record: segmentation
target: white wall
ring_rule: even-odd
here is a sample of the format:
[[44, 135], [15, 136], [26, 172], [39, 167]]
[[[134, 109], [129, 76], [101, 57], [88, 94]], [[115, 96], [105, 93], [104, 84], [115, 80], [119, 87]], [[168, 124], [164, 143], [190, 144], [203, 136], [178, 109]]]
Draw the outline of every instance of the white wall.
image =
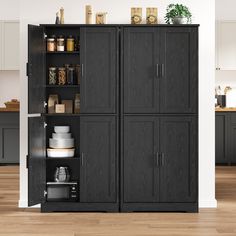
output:
[[[19, 71], [0, 71], [0, 107], [5, 106], [4, 103], [5, 102], [12, 99], [16, 98], [19, 99], [20, 97], [20, 86]], [[0, 20], [19, 20], [20, 16], [19, 5], [20, 0], [0, 0]]]
[[[236, 1], [234, 0], [226, 0], [228, 1], [222, 0], [216, 0], [216, 19], [217, 21], [224, 20], [231, 20], [236, 21], [236, 16], [235, 12], [236, 6]], [[215, 85], [219, 85], [224, 88], [226, 86], [236, 87], [236, 71], [216, 71], [216, 74]]]
[[[65, 23], [84, 23], [84, 6], [87, 4], [92, 4], [95, 11], [108, 11], [108, 23], [130, 23], [130, 8], [136, 6], [143, 7], [144, 12], [145, 7], [156, 6], [159, 8], [159, 18], [162, 23], [166, 5], [175, 1], [163, 0], [141, 0], [137, 1], [133, 0], [121, 0], [117, 1], [103, 0], [98, 1], [92, 0], [88, 1], [82, 0], [56, 0], [52, 1], [44, 0], [39, 1], [25, 0], [21, 0], [21, 93], [21, 160], [21, 175], [20, 186], [21, 190], [19, 206], [27, 206], [27, 171], [25, 167], [26, 163], [25, 159], [27, 152], [27, 82], [25, 74], [25, 64], [27, 61], [27, 24], [54, 23], [56, 11], [62, 6], [65, 8]], [[180, 1], [189, 6], [194, 16], [194, 23], [201, 23], [199, 37], [200, 41], [199, 48], [200, 63], [199, 68], [199, 104], [200, 102], [199, 111], [200, 115], [199, 124], [199, 196], [201, 207], [216, 207], [215, 194], [215, 179], [214, 128], [214, 82], [215, 76], [214, 72], [215, 65], [214, 61], [215, 51], [215, 5], [214, 0], [204, 1], [203, 5], [201, 1], [191, 0]]]

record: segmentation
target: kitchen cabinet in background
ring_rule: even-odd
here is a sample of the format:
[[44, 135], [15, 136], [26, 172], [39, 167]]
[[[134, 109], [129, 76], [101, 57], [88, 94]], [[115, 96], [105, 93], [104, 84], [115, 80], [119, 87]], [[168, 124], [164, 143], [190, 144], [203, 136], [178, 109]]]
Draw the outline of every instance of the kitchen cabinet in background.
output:
[[236, 70], [236, 21], [218, 21], [216, 25], [216, 70]]
[[19, 22], [17, 21], [0, 21], [0, 53], [1, 51], [0, 58], [0, 70], [19, 70], [19, 43], [20, 39], [19, 26]]
[[19, 113], [17, 112], [0, 112], [0, 164], [15, 164], [19, 163]]

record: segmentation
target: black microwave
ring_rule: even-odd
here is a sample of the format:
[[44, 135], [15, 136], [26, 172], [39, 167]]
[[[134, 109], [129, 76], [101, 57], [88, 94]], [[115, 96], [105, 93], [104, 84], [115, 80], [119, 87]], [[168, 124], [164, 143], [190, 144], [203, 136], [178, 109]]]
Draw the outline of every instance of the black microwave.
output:
[[78, 183], [76, 182], [48, 182], [47, 185], [47, 201], [78, 201], [79, 197], [79, 190]]

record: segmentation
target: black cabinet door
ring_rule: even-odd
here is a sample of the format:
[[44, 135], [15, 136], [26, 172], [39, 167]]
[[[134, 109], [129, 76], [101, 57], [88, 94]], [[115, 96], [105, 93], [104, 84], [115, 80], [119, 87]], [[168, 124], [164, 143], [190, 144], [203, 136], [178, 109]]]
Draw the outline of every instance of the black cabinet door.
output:
[[227, 163], [228, 161], [227, 157], [228, 149], [228, 144], [230, 139], [231, 138], [227, 136], [228, 132], [227, 131], [227, 119], [227, 114], [221, 113], [217, 114], [216, 113], [215, 120], [215, 158], [216, 164], [220, 164]]
[[81, 160], [80, 175], [80, 201], [90, 203], [101, 203], [116, 202], [117, 198], [117, 186], [116, 182], [117, 176], [117, 155], [116, 151], [117, 133], [117, 125], [116, 118], [112, 116], [92, 116], [88, 117], [81, 117], [80, 124], [80, 156]]
[[6, 164], [15, 163], [19, 163], [19, 124], [14, 124], [8, 125], [4, 124], [0, 124], [0, 163], [8, 163]]
[[44, 193], [46, 189], [46, 151], [45, 132], [44, 123], [42, 117], [29, 117], [28, 120], [28, 155], [27, 159], [28, 175], [28, 205], [31, 206], [43, 202], [45, 198]]
[[198, 30], [194, 28], [172, 27], [161, 28], [161, 68], [160, 91], [160, 111], [163, 113], [197, 113], [198, 107]]
[[124, 56], [123, 60], [124, 74], [123, 82], [124, 86], [124, 113], [155, 113], [159, 111], [159, 79], [157, 75], [159, 70], [158, 66], [159, 42], [159, 35], [157, 32], [155, 27], [129, 27], [124, 29]]
[[160, 175], [160, 202], [195, 202], [197, 199], [197, 181], [198, 162], [197, 127], [197, 119], [189, 117], [167, 117], [161, 118], [160, 125], [160, 150], [162, 154], [161, 162]]
[[118, 40], [117, 29], [114, 27], [86, 27], [81, 29], [81, 39], [80, 43], [81, 53], [81, 67], [82, 75], [80, 92], [81, 94], [81, 113], [116, 113], [117, 94], [118, 60], [118, 47], [117, 49]]
[[226, 132], [226, 136], [225, 136], [227, 139], [225, 144], [229, 146], [226, 146], [227, 153], [225, 160], [226, 158], [226, 163], [233, 164], [235, 164], [236, 162], [236, 115], [233, 111], [232, 113], [227, 113], [226, 117], [228, 117], [228, 119], [226, 122], [227, 126], [226, 127], [227, 131]]
[[159, 170], [158, 163], [159, 137], [159, 119], [154, 117], [141, 117], [131, 116], [129, 117], [125, 117], [124, 122], [124, 154], [122, 168], [123, 166], [123, 195], [125, 203], [144, 203], [159, 202]]
[[46, 46], [44, 38], [44, 31], [42, 26], [28, 25], [28, 65], [27, 69], [28, 79], [28, 113], [32, 114], [35, 113], [44, 113], [45, 90], [45, 50]]

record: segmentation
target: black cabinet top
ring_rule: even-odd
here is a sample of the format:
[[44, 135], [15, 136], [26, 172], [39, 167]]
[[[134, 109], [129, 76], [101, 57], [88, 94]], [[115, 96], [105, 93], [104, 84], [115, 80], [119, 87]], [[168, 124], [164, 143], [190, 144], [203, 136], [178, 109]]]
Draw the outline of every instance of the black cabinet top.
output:
[[59, 25], [53, 24], [40, 24], [41, 26], [55, 28], [72, 27], [198, 27], [201, 25], [197, 24], [152, 24], [154, 25], [150, 24], [57, 24]]

